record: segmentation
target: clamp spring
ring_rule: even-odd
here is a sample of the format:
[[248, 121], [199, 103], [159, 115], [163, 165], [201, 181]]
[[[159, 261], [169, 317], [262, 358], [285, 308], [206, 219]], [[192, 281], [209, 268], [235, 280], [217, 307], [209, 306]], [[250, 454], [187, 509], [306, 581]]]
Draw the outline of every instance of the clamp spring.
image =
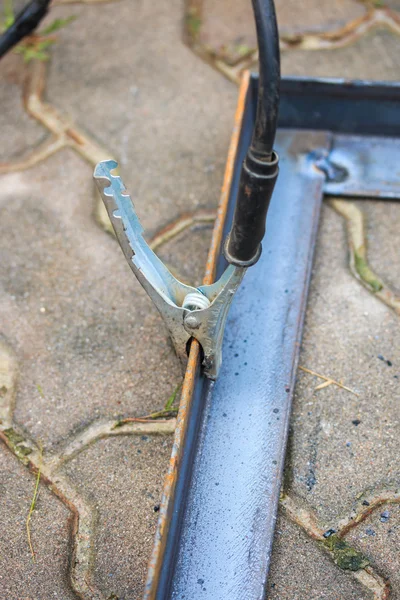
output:
[[205, 295], [200, 292], [189, 292], [186, 296], [183, 302], [182, 307], [187, 310], [193, 311], [205, 309], [209, 307], [211, 303], [209, 299]]

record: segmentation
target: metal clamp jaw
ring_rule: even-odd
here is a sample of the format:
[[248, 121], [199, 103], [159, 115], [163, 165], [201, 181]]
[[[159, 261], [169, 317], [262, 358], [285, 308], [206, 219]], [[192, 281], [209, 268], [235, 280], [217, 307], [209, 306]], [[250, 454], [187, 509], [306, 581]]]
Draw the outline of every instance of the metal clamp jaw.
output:
[[100, 162], [95, 169], [94, 176], [119, 242], [131, 268], [161, 314], [172, 337], [176, 350], [182, 361], [186, 360], [188, 342], [193, 337], [201, 344], [204, 354], [203, 364], [206, 376], [216, 379], [221, 363], [221, 351], [225, 324], [230, 304], [247, 268], [257, 262], [261, 253], [261, 244], [265, 231], [266, 216], [278, 173], [278, 157], [273, 149], [278, 114], [280, 73], [279, 38], [273, 0], [253, 0], [252, 4], [255, 17], [259, 52], [259, 78], [257, 108], [252, 139], [242, 166], [232, 226], [225, 248], [225, 257], [230, 264], [216, 283], [195, 288], [184, 284], [175, 279], [146, 243], [142, 235], [143, 230], [120, 178], [110, 173], [118, 164], [112, 160]]
[[193, 337], [201, 344], [204, 354], [204, 373], [213, 380], [217, 377], [221, 363], [223, 335], [228, 311], [234, 295], [240, 284], [246, 270], [244, 267], [229, 265], [219, 280], [213, 284], [200, 286], [196, 288], [183, 284], [175, 278], [151, 249], [143, 237], [143, 229], [137, 216], [130, 196], [126, 193], [124, 184], [119, 176], [112, 175], [111, 171], [117, 168], [118, 164], [112, 160], [99, 162], [94, 171], [94, 178], [101, 194], [117, 238], [131, 269], [156, 306], [164, 320], [175, 346], [176, 351], [182, 362], [186, 363], [188, 342]]

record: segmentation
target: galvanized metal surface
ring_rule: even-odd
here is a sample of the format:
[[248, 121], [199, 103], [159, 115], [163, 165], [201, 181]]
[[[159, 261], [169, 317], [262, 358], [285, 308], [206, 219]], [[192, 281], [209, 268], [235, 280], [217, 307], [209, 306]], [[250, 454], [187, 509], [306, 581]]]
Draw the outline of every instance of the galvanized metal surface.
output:
[[143, 236], [143, 230], [131, 199], [120, 177], [111, 173], [119, 166], [114, 160], [105, 160], [97, 164], [94, 173], [94, 178], [104, 202], [117, 238], [131, 269], [161, 314], [172, 338], [177, 354], [186, 368], [187, 360], [187, 345], [192, 336], [200, 342], [204, 355], [204, 373], [214, 380], [218, 375], [222, 359], [222, 342], [227, 315], [234, 295], [242, 281], [246, 268], [228, 265], [218, 281], [209, 285], [202, 285], [197, 288], [184, 284], [176, 279], [148, 245]]

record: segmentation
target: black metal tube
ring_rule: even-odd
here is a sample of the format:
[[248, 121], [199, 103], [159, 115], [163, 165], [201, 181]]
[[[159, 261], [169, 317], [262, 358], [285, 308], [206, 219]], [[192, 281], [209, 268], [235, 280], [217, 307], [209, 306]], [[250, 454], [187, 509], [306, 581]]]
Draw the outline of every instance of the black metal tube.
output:
[[15, 18], [14, 22], [0, 37], [0, 59], [22, 39], [33, 31], [48, 12], [48, 8], [51, 0], [32, 0], [28, 5], [24, 7], [20, 13]]
[[266, 216], [278, 173], [278, 157], [273, 150], [273, 146], [276, 132], [279, 103], [280, 69], [279, 37], [273, 0], [252, 0], [257, 33], [259, 52], [259, 82], [256, 118], [250, 146], [242, 167], [238, 193], [232, 228], [225, 247], [225, 255], [229, 263], [241, 266], [250, 266], [258, 260], [261, 252], [261, 242], [264, 236]]

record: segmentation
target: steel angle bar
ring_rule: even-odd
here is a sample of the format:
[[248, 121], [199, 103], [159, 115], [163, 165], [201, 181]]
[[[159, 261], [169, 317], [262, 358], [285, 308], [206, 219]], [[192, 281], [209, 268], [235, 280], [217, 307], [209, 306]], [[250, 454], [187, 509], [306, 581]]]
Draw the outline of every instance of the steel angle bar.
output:
[[[207, 379], [200, 368], [201, 349], [196, 339], [192, 343], [183, 389], [172, 455], [160, 509], [160, 517], [144, 595], [145, 600], [262, 600], [265, 595], [295, 380], [309, 282], [322, 198], [326, 192], [336, 195], [398, 199], [396, 162], [400, 152], [399, 85], [325, 80], [283, 79], [281, 88], [280, 127], [276, 140], [276, 149], [280, 157], [280, 173], [268, 214], [262, 254], [258, 263], [249, 269], [233, 301], [227, 321], [223, 345], [223, 363], [217, 381]], [[222, 196], [210, 252], [204, 284], [208, 285], [222, 274], [227, 265], [220, 244], [230, 230], [242, 163], [249, 145], [256, 111], [257, 77], [245, 75], [241, 89], [233, 136], [228, 158]]]
[[[332, 135], [332, 144], [329, 152], [319, 157], [315, 156], [316, 162], [327, 175], [324, 193], [336, 196], [358, 198], [376, 198], [392, 200], [400, 200], [399, 168], [400, 150], [400, 122], [399, 118], [400, 96], [400, 84], [395, 82], [354, 81], [341, 79], [286, 78], [282, 80], [279, 126], [283, 128], [297, 128], [330, 131]], [[250, 85], [257, 86], [257, 80], [253, 77]]]
[[370, 136], [336, 134], [333, 138], [332, 146], [328, 159], [333, 172], [339, 172], [338, 181], [328, 179], [325, 185], [325, 193], [336, 196], [346, 196], [354, 198], [377, 198], [395, 200], [400, 199], [400, 146], [398, 138]]
[[[223, 349], [224, 359], [218, 380], [214, 383], [207, 380], [199, 373], [195, 374], [189, 410], [185, 399], [186, 435], [184, 439], [175, 488], [160, 523], [144, 598], [184, 600], [198, 598], [218, 600], [228, 599], [262, 598], [265, 588], [283, 468], [291, 403], [309, 280], [325, 177], [310, 158], [311, 150], [325, 152], [331, 147], [330, 135], [325, 132], [281, 131], [277, 138], [277, 150], [281, 158], [281, 172], [267, 218], [267, 231], [259, 263], [250, 269], [237, 293], [228, 317]], [[223, 229], [229, 230], [238, 178], [238, 168], [246, 151], [251, 133], [254, 108], [250, 89], [242, 121], [242, 129], [230, 183], [230, 196]], [[221, 254], [217, 261], [217, 277], [226, 265]], [[192, 382], [194, 365], [189, 361]]]
[[[308, 286], [323, 190], [324, 178], [306, 159], [308, 148], [329, 148], [329, 135], [295, 131], [279, 133], [277, 140], [277, 150], [282, 158], [280, 177], [269, 212], [262, 256], [258, 264], [249, 271], [234, 301], [228, 318], [224, 346], [224, 360], [218, 380], [205, 390], [196, 446], [185, 486], [184, 506], [178, 538], [169, 547], [165, 559], [165, 587], [158, 592], [157, 598], [178, 600], [200, 598], [207, 600], [261, 599], [264, 595], [283, 469], [289, 420]], [[290, 154], [293, 147], [304, 151]]]
[[[400, 82], [355, 81], [342, 79], [317, 79], [298, 77], [282, 78], [281, 87], [281, 94], [278, 125], [282, 128], [295, 128], [330, 131], [335, 133], [339, 133], [394, 137], [400, 138], [399, 104], [400, 100]], [[257, 78], [253, 76], [251, 83], [252, 87], [257, 87]]]

